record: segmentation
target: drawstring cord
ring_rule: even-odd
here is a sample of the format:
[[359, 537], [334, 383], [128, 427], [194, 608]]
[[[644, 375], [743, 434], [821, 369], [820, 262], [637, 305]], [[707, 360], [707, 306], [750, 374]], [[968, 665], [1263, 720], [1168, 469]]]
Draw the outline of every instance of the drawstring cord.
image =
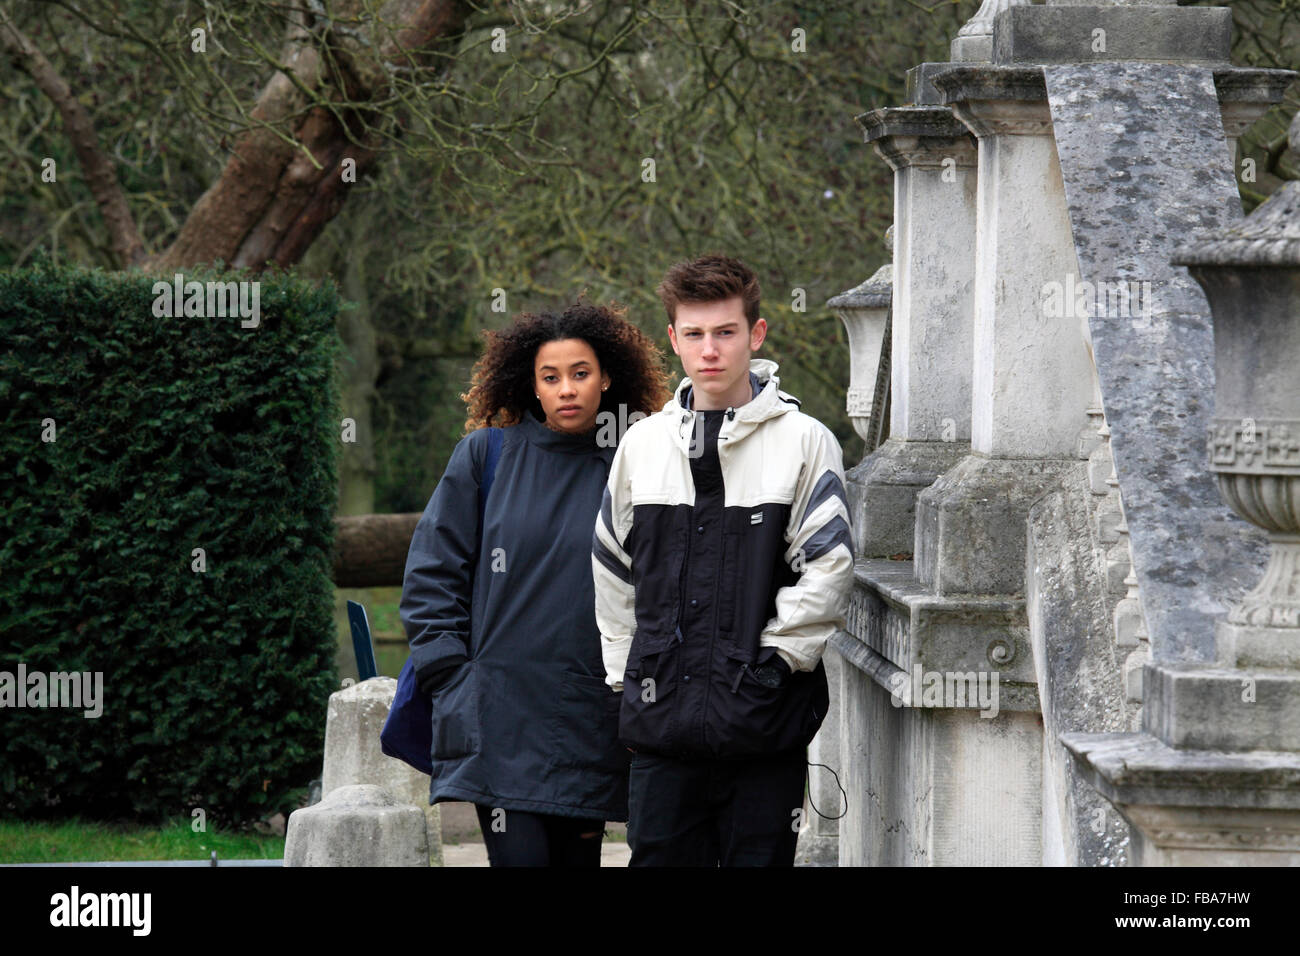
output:
[[835, 779], [836, 784], [842, 794], [844, 809], [842, 813], [835, 817], [828, 817], [819, 810], [813, 801], [811, 787], [809, 790], [808, 799], [810, 805], [815, 812], [824, 819], [833, 820], [837, 820], [843, 817], [847, 814], [848, 806], [847, 794], [840, 782], [838, 777], [833, 769], [826, 765], [820, 764], [809, 763], [808, 767], [823, 767], [829, 771]]

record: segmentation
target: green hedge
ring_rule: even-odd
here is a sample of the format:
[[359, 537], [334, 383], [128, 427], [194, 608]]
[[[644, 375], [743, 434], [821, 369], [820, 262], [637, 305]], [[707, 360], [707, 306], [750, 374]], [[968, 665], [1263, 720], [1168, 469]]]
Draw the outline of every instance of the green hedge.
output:
[[[101, 717], [64, 707], [0, 707], [0, 815], [155, 820], [203, 809], [208, 819], [236, 823], [292, 807], [292, 799], [319, 773], [328, 695], [336, 686], [331, 558], [340, 430], [336, 289], [289, 276], [187, 271], [183, 279], [260, 282], [260, 325], [244, 329], [241, 317], [155, 316], [155, 282], [174, 278], [57, 267], [46, 262], [0, 275], [0, 670], [44, 673], [103, 672]], [[194, 570], [196, 547], [205, 551], [206, 570]]]

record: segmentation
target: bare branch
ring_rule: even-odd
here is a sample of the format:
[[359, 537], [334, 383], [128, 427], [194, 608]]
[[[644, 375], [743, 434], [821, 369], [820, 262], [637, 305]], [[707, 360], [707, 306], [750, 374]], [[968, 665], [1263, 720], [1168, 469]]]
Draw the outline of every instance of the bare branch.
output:
[[0, 8], [0, 45], [17, 68], [28, 74], [47, 97], [55, 104], [63, 119], [64, 127], [108, 230], [114, 257], [121, 267], [133, 266], [145, 258], [145, 249], [129, 206], [118, 182], [114, 165], [100, 149], [90, 116], [45, 56], [17, 27]]

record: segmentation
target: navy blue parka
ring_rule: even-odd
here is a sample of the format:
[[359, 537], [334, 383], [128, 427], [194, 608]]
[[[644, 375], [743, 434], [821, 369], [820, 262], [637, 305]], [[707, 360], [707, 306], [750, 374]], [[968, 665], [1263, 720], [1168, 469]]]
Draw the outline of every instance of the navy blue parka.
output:
[[429, 801], [462, 800], [495, 807], [564, 816], [626, 821], [628, 753], [617, 739], [620, 697], [606, 685], [595, 614], [590, 552], [592, 531], [615, 450], [597, 445], [597, 430], [580, 436], [554, 431], [528, 412], [519, 424], [504, 428], [501, 452], [486, 507], [480, 550], [475, 554], [478, 531], [478, 488], [487, 449], [488, 429], [475, 430], [459, 441], [414, 533], [407, 561], [400, 610], [416, 673], [446, 658], [467, 657], [433, 694], [433, 766]]

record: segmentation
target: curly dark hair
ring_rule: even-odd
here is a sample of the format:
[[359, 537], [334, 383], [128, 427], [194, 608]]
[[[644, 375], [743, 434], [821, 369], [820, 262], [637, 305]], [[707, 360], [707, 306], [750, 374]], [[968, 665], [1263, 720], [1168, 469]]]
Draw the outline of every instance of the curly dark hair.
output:
[[538, 349], [547, 342], [568, 339], [581, 339], [593, 349], [602, 371], [610, 376], [610, 387], [602, 393], [599, 411], [610, 411], [616, 415], [621, 404], [626, 406], [628, 415], [638, 411], [648, 415], [658, 412], [671, 395], [661, 350], [640, 329], [624, 320], [626, 309], [613, 303], [605, 307], [580, 300], [560, 312], [522, 313], [508, 329], [483, 331], [487, 348], [474, 367], [470, 389], [459, 397], [468, 405], [465, 433], [490, 425], [506, 426], [518, 423], [529, 410], [541, 420], [545, 416], [534, 390], [534, 365]]

